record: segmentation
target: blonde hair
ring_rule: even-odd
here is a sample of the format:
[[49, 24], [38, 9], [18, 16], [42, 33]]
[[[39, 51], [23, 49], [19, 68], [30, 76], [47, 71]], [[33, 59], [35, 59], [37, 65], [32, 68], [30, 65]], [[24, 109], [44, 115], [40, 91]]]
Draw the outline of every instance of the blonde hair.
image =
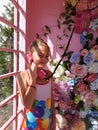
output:
[[43, 46], [48, 48], [49, 52], [50, 50], [50, 49], [47, 43], [43, 40], [37, 40], [33, 42], [30, 47], [30, 52], [33, 53], [35, 49], [39, 48], [39, 46]]

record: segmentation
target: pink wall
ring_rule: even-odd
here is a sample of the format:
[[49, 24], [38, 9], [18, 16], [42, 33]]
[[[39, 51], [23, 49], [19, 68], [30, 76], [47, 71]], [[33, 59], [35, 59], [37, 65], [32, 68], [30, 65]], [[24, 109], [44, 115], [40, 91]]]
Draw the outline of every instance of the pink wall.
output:
[[[27, 36], [27, 49], [28, 47], [33, 40], [35, 40], [36, 37], [36, 33], [40, 34], [42, 37], [43, 39], [42, 32], [42, 27], [44, 27], [44, 25], [50, 25], [48, 26], [52, 27], [52, 35], [51, 33], [47, 39], [49, 40], [44, 39], [48, 42], [48, 43], [51, 48], [51, 51], [54, 58], [58, 55], [63, 53], [64, 49], [65, 48], [68, 41], [68, 39], [66, 38], [61, 41], [61, 44], [65, 46], [64, 47], [63, 49], [59, 49], [57, 42], [57, 37], [56, 39], [57, 34], [60, 34], [60, 31], [56, 30], [56, 28], [52, 26], [55, 26], [57, 22], [58, 15], [62, 9], [62, 1], [64, 0], [28, 0], [27, 3], [27, 17], [26, 15], [27, 21], [27, 26], [26, 30]], [[79, 34], [74, 33], [74, 34], [71, 41], [70, 46], [68, 50], [71, 50], [76, 51], [76, 52], [80, 50], [82, 46], [80, 43], [79, 38]], [[97, 31], [96, 34], [98, 33]]]
[[[42, 35], [42, 28], [44, 25], [48, 25], [51, 26], [55, 25], [58, 15], [62, 7], [62, 0], [29, 0], [29, 2], [27, 2], [27, 41], [28, 47], [29, 45], [36, 37], [36, 33], [38, 33]], [[52, 35], [52, 38], [55, 39], [55, 35]]]

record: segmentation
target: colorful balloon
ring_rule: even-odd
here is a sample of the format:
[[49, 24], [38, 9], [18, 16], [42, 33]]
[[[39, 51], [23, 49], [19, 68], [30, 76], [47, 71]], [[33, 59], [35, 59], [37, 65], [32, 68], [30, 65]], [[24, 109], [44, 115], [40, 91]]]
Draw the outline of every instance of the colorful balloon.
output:
[[26, 118], [24, 118], [23, 123], [23, 128], [26, 128]]
[[31, 107], [30, 112], [34, 112], [34, 108], [32, 108]]
[[36, 121], [36, 118], [32, 112], [28, 112], [26, 116], [28, 121], [31, 123]]
[[50, 114], [50, 110], [48, 109], [44, 109], [44, 114], [42, 118], [43, 119], [49, 118], [51, 113]]
[[27, 121], [26, 123], [28, 128], [30, 129], [28, 130], [32, 130], [36, 128], [37, 127], [37, 123], [35, 122], [34, 122], [31, 123]]
[[41, 118], [37, 118], [37, 120], [36, 121], [38, 126], [40, 126], [42, 121], [42, 119]]
[[38, 106], [40, 106], [44, 108], [45, 108], [45, 101], [44, 100], [40, 100], [38, 104]]
[[46, 108], [49, 109], [51, 108], [51, 99], [49, 97], [46, 101]]
[[41, 125], [43, 129], [47, 129], [49, 125], [49, 118], [48, 118], [44, 120], [43, 120]]
[[34, 108], [37, 107], [37, 106], [39, 102], [38, 100], [34, 100], [32, 107]]
[[29, 130], [27, 127], [23, 130]]
[[39, 118], [43, 116], [44, 114], [44, 109], [41, 107], [39, 106], [35, 108], [34, 111], [34, 115]]
[[37, 126], [35, 130], [42, 130], [42, 127], [41, 126]]

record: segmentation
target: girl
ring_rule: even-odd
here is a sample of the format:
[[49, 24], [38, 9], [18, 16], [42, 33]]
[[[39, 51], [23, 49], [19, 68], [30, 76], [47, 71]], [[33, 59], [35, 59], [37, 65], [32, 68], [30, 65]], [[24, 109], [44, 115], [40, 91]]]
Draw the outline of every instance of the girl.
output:
[[50, 99], [52, 99], [51, 86], [51, 79], [47, 80], [47, 77], [49, 77], [51, 73], [47, 68], [47, 64], [49, 60], [50, 52], [50, 50], [48, 46], [44, 41], [40, 40], [36, 41], [34, 41], [30, 47], [30, 53], [33, 62], [32, 63], [30, 58], [30, 66], [26, 70], [19, 72], [19, 74], [17, 76], [17, 80], [18, 88], [20, 95], [22, 104], [24, 105], [25, 111], [25, 116], [22, 123], [21, 130], [54, 130], [56, 129], [52, 128], [52, 117], [53, 113], [52, 109], [53, 103], [50, 101], [54, 101]]

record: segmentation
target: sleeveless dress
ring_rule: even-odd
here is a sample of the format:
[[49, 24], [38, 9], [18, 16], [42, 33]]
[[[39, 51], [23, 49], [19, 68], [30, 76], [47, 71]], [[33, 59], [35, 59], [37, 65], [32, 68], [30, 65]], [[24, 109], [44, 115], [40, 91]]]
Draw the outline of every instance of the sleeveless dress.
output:
[[52, 117], [51, 102], [51, 81], [46, 84], [42, 85], [36, 84], [36, 94], [35, 99], [32, 105], [32, 108], [30, 110], [28, 109], [25, 110], [25, 116], [22, 123], [21, 130], [50, 130]]

